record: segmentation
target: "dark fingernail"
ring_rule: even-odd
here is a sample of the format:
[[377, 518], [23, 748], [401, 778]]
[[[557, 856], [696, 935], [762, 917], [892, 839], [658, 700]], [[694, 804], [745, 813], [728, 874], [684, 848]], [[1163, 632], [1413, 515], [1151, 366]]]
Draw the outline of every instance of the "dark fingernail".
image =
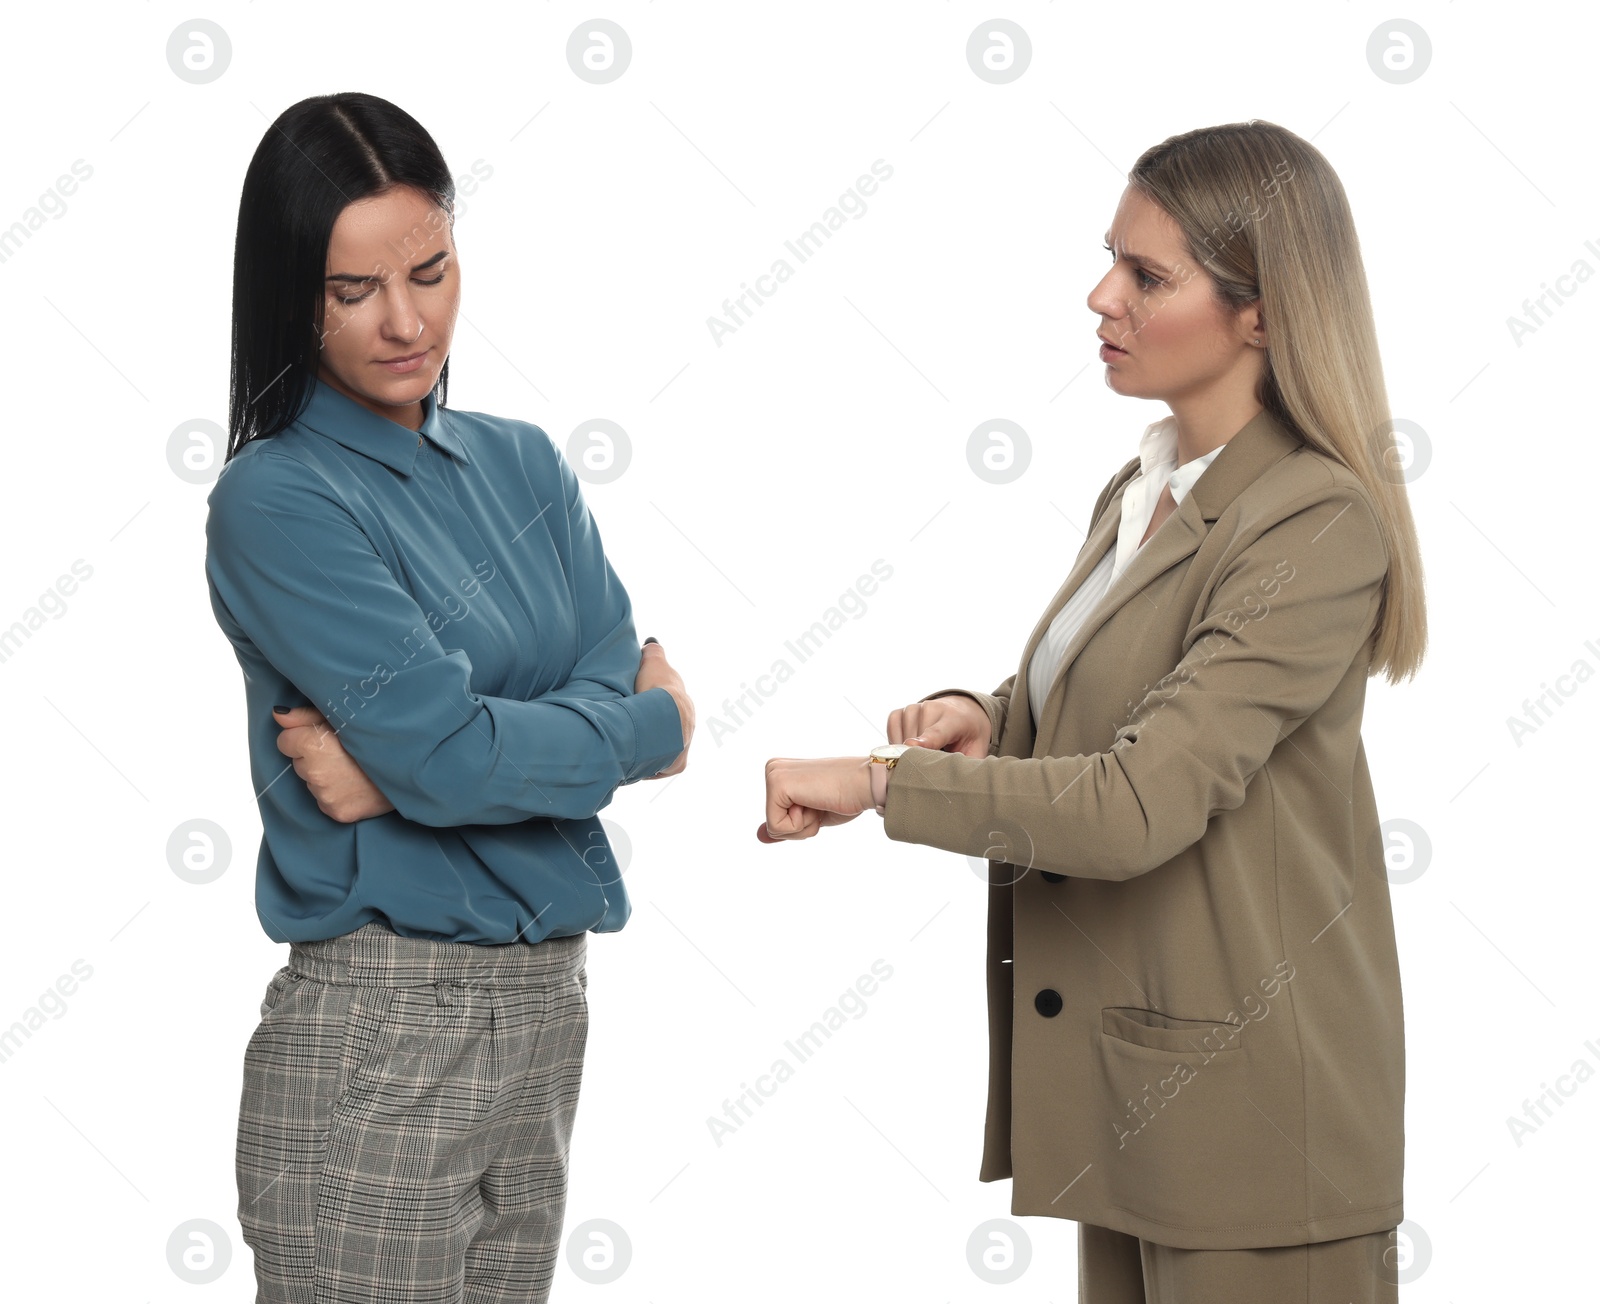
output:
[[275, 705], [273, 709], [273, 713], [288, 713], [291, 708], [286, 706], [279, 705]]
[[644, 643], [648, 644], [651, 643], [658, 643], [658, 641], [655, 637], [651, 636], [645, 638]]

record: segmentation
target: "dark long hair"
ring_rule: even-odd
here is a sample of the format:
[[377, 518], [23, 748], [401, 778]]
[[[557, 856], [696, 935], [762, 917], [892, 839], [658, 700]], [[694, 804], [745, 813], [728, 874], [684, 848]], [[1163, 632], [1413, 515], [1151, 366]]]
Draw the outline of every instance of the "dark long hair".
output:
[[[269, 127], [250, 162], [242, 188], [235, 243], [230, 381], [228, 461], [250, 440], [272, 436], [292, 423], [308, 402], [317, 370], [323, 321], [327, 252], [334, 223], [346, 205], [406, 185], [425, 193], [454, 220], [455, 184], [435, 140], [413, 117], [386, 100], [356, 91], [309, 97], [289, 107]], [[441, 406], [445, 401], [449, 363], [446, 359], [433, 393]]]

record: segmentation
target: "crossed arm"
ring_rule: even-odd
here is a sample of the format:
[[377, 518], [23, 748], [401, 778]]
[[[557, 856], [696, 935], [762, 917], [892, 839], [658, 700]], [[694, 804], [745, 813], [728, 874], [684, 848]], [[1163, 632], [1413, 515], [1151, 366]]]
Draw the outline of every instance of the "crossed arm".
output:
[[349, 702], [351, 683], [360, 699], [335, 731], [314, 707], [286, 717], [277, 743], [304, 779], [326, 787], [330, 808], [342, 814], [395, 808], [404, 818], [432, 826], [517, 822], [534, 816], [567, 819], [591, 815], [607, 803], [617, 785], [682, 768], [693, 728], [693, 706], [661, 651], [640, 653], [627, 595], [608, 562], [571, 468], [541, 431], [552, 463], [553, 512], [535, 503], [575, 595], [587, 597], [577, 611], [580, 654], [563, 684], [528, 701], [474, 692], [467, 655], [441, 645], [424, 611], [317, 468], [266, 448], [228, 463], [212, 492], [207, 527], [206, 571], [215, 612], [249, 675], [271, 671], [311, 703]]
[[[294, 771], [303, 780], [322, 813], [339, 822], [352, 823], [396, 810], [394, 805], [342, 745], [339, 736], [320, 711], [309, 705], [273, 711], [274, 719], [282, 728], [277, 740], [278, 751], [291, 758]], [[682, 723], [684, 739], [692, 739], [694, 727], [693, 705], [676, 670], [670, 665], [659, 642], [644, 644], [634, 691], [640, 693], [659, 686], [671, 693], [684, 715]], [[679, 774], [686, 768], [689, 749], [688, 743], [670, 766], [646, 778], [657, 779]]]

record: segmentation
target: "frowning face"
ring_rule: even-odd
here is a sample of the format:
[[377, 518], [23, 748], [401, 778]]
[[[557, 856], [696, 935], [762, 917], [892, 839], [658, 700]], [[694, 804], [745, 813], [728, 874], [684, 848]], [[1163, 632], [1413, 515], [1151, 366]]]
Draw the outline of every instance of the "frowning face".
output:
[[349, 204], [338, 216], [329, 240], [318, 377], [364, 406], [413, 430], [421, 426], [422, 400], [435, 386], [450, 349], [460, 296], [460, 272], [448, 215], [419, 190], [404, 186]]
[[1235, 388], [1240, 370], [1258, 371], [1262, 364], [1254, 338], [1266, 342], [1254, 305], [1233, 314], [1217, 300], [1211, 275], [1185, 253], [1180, 229], [1168, 213], [1131, 186], [1123, 192], [1106, 238], [1112, 265], [1087, 298], [1089, 308], [1100, 316], [1101, 359], [1106, 363], [1106, 385], [1125, 396], [1164, 400], [1176, 406]]

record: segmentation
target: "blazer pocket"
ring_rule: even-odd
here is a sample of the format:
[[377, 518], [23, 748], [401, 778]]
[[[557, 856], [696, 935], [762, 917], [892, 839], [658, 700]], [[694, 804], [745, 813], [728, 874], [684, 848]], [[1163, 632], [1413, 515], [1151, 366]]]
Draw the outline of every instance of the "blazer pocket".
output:
[[[1294, 1233], [1307, 1203], [1307, 1181], [1321, 1183], [1290, 1137], [1301, 1133], [1299, 1078], [1294, 1066], [1271, 1062], [1251, 1063], [1269, 1044], [1251, 1034], [1257, 1045], [1241, 1053], [1244, 1030], [1226, 1021], [1182, 1018], [1143, 1008], [1106, 1007], [1094, 1049], [1094, 1089], [1085, 1105], [1108, 1140], [1096, 1156], [1110, 1207], [1216, 1245], [1271, 1244], [1279, 1231]], [[1347, 1178], [1330, 1159], [1320, 1154], [1311, 1156], [1343, 1186]]]
[[1240, 1047], [1242, 1027], [1225, 1020], [1201, 1020], [1177, 1017], [1162, 1012], [1135, 1007], [1107, 1007], [1102, 1009], [1102, 1034], [1118, 1040], [1153, 1050], [1182, 1053], [1188, 1052], [1204, 1054], [1208, 1059], [1215, 1054], [1235, 1051]]

